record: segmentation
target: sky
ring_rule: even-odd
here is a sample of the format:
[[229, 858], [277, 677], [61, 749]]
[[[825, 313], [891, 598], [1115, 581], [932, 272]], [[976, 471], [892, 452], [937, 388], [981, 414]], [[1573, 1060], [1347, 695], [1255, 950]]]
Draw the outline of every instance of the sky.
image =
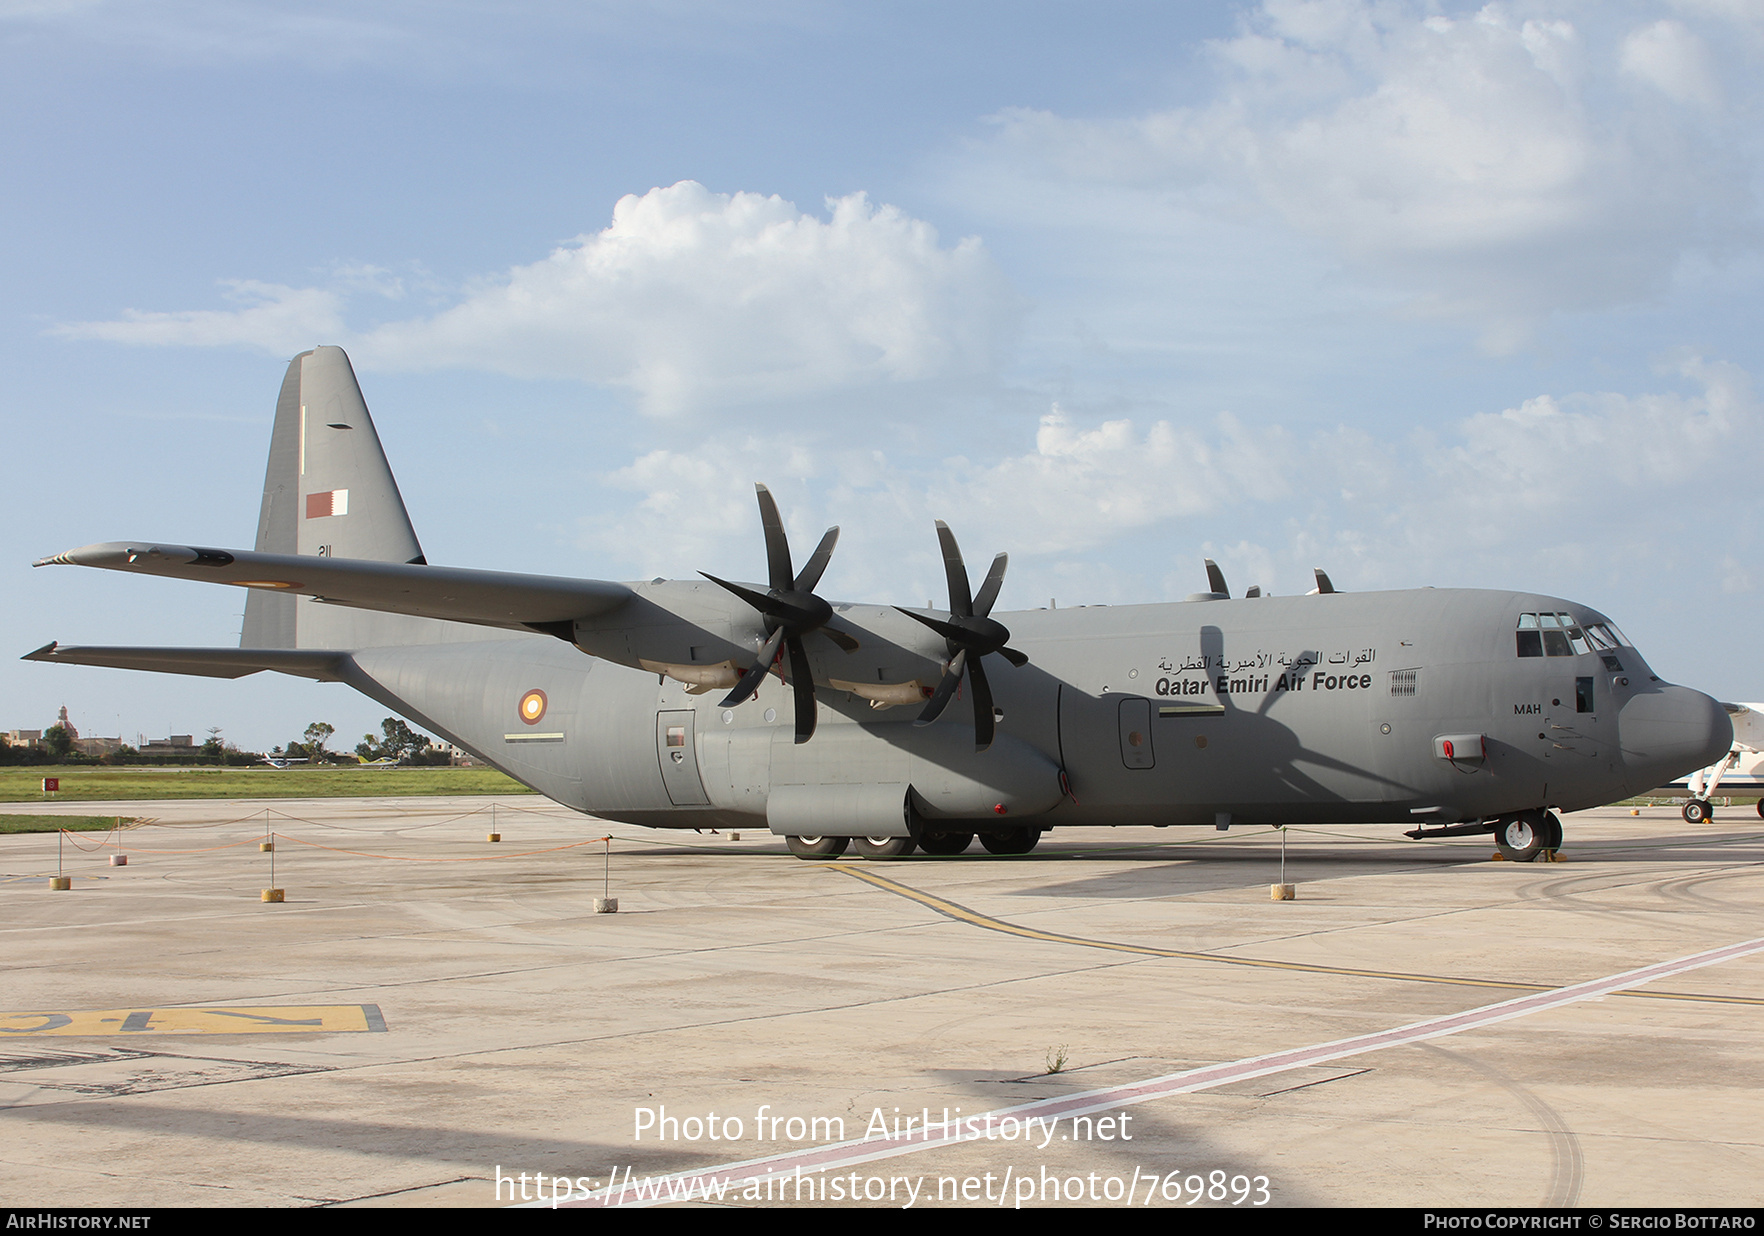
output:
[[[46, 643], [236, 645], [244, 599], [236, 590], [29, 563], [83, 543], [133, 538], [247, 549], [253, 542], [274, 402], [288, 358], [320, 343], [347, 348], [430, 563], [597, 578], [765, 577], [754, 482], [777, 494], [799, 559], [832, 523], [842, 538], [819, 591], [836, 600], [920, 604], [944, 596], [933, 519], [951, 523], [976, 574], [1000, 550], [1012, 555], [999, 609], [1171, 601], [1205, 589], [1204, 557], [1216, 558], [1233, 588], [1303, 593], [1321, 565], [1341, 590], [1507, 587], [1571, 598], [1613, 617], [1661, 675], [1729, 700], [1764, 700], [1764, 666], [1738, 655], [1757, 645], [1764, 453], [1761, 184], [1764, 0], [1585, 3], [890, 3], [233, 3], [228, 0], [0, 0], [0, 415], [4, 425], [0, 645], [21, 655]], [[84, 734], [208, 733], [263, 750], [325, 720], [342, 739], [377, 730], [385, 710], [343, 688], [265, 674], [234, 682], [18, 662], [0, 657], [0, 729], [48, 727], [63, 703]]]

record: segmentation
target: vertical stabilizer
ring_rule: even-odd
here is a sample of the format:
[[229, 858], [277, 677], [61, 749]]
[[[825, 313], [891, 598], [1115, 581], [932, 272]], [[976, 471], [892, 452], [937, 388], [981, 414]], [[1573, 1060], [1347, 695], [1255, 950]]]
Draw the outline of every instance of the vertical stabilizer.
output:
[[386, 562], [417, 562], [424, 558], [346, 353], [338, 347], [321, 347], [301, 357], [298, 457], [300, 503], [296, 511], [297, 553]]
[[[348, 358], [340, 347], [321, 347], [297, 356], [290, 364], [278, 399], [255, 548], [261, 552], [326, 556], [388, 562], [424, 562], [424, 557]], [[327, 646], [351, 624], [313, 613], [310, 601], [254, 589], [247, 601], [241, 646], [259, 648]], [[302, 630], [304, 626], [339, 627], [337, 631]]]

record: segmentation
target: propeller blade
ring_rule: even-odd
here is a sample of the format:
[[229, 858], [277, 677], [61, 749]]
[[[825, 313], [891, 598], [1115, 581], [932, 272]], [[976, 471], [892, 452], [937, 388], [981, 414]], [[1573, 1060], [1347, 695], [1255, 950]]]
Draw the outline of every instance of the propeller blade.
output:
[[921, 623], [946, 638], [959, 641], [964, 634], [961, 629], [945, 621], [928, 617], [915, 612], [896, 607], [901, 612], [907, 616]]
[[1229, 590], [1221, 570], [1212, 559], [1204, 559], [1210, 591], [1221, 596], [1229, 597]]
[[973, 694], [976, 751], [984, 751], [993, 743], [996, 727], [993, 698], [983, 662], [985, 655], [996, 650], [1016, 669], [1028, 664], [1027, 655], [1003, 645], [1010, 636], [1009, 630], [989, 616], [1001, 590], [1008, 565], [1008, 554], [997, 553], [977, 595], [971, 592], [968, 574], [954, 535], [946, 523], [938, 519], [936, 526], [944, 560], [949, 590], [950, 619], [944, 621], [903, 609], [899, 611], [944, 637], [952, 656], [942, 679], [915, 725], [924, 726], [936, 721], [958, 688], [964, 671], [971, 683]]
[[777, 616], [780, 608], [771, 597], [701, 571], [701, 575], [729, 591], [751, 605], [760, 612], [769, 616]]
[[953, 696], [961, 678], [967, 655], [965, 649], [956, 653], [933, 695], [914, 724], [918, 726], [929, 725], [937, 719]]
[[812, 592], [818, 583], [828, 564], [839, 534], [839, 528], [835, 526], [828, 529], [811, 558], [796, 578], [792, 587], [797, 591]]
[[942, 550], [945, 565], [951, 611], [954, 616], [963, 617], [973, 616], [973, 606], [967, 573], [959, 548], [948, 525], [941, 520], [936, 520], [936, 527]]
[[786, 640], [791, 668], [791, 683], [795, 697], [795, 744], [807, 743], [815, 732], [817, 717], [816, 704], [812, 676], [806, 652], [799, 638], [790, 638]]
[[783, 638], [783, 630], [780, 626], [763, 645], [756, 662], [743, 675], [731, 692], [722, 702], [720, 707], [731, 708], [743, 703], [756, 692], [766, 673], [771, 669]]
[[[769, 590], [766, 594], [701, 571], [701, 575], [743, 600], [766, 618], [767, 636], [758, 661], [743, 674], [723, 705], [728, 708], [750, 699], [778, 659], [780, 647], [788, 649], [790, 679], [795, 699], [795, 742], [804, 744], [813, 736], [817, 719], [812, 668], [801, 639], [812, 632], [825, 630], [834, 613], [830, 605], [813, 591], [828, 565], [839, 535], [837, 526], [827, 530], [800, 576], [793, 576], [787, 537], [777, 505], [766, 485], [755, 485], [766, 544]], [[844, 632], [827, 630], [828, 638], [848, 653], [859, 649], [857, 640]]]
[[767, 552], [769, 585], [773, 590], [786, 591], [791, 589], [794, 577], [788, 543], [777, 506], [768, 489], [762, 484], [755, 484], [761, 513]]
[[993, 698], [983, 664], [983, 658], [975, 658], [967, 667], [968, 677], [972, 690], [975, 724], [976, 751], [984, 751], [992, 744], [995, 731], [995, 722]]
[[987, 576], [973, 602], [973, 608], [975, 615], [983, 617], [988, 616], [1000, 591], [1008, 562], [1008, 553], [999, 553], [994, 559]]

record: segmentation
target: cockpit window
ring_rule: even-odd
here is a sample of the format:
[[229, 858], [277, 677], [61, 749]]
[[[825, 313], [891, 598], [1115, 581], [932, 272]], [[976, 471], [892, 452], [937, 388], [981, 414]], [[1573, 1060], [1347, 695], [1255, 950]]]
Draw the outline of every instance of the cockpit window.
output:
[[1612, 646], [1634, 647], [1621, 632], [1613, 625], [1605, 623], [1596, 623], [1589, 626], [1589, 631], [1598, 633], [1601, 637], [1610, 641]]
[[1570, 614], [1558, 612], [1537, 612], [1519, 614], [1516, 633], [1516, 652], [1519, 657], [1570, 657], [1597, 650], [1614, 649], [1626, 641], [1607, 624], [1598, 622], [1581, 628]]

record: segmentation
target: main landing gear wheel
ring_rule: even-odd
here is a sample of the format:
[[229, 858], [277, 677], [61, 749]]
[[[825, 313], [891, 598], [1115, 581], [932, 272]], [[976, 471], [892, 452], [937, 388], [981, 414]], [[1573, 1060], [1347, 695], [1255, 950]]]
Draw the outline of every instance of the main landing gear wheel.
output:
[[1026, 854], [1033, 850], [1038, 842], [1042, 829], [1027, 827], [998, 832], [980, 833], [980, 839], [987, 852], [996, 855], [1019, 855]]
[[1760, 798], [1756, 806], [1758, 814], [1762, 817], [1764, 817], [1764, 798]]
[[802, 859], [827, 859], [836, 858], [845, 852], [850, 839], [846, 837], [824, 836], [819, 837], [797, 836], [785, 836], [786, 844], [791, 853]]
[[[1713, 819], [1712, 805], [1708, 800], [1693, 798], [1688, 800], [1682, 810], [1683, 819], [1689, 824], [1701, 824]], [[1764, 809], [1759, 813], [1764, 814]]]
[[857, 837], [852, 839], [853, 848], [864, 859], [886, 859], [904, 857], [911, 854], [917, 846], [912, 837], [888, 837]]
[[1547, 847], [1551, 834], [1548, 813], [1541, 811], [1528, 811], [1501, 820], [1494, 831], [1497, 847], [1503, 858], [1513, 862], [1533, 862]]
[[917, 840], [918, 848], [930, 856], [951, 856], [958, 855], [966, 851], [974, 839], [974, 834], [970, 832], [936, 831], [924, 831]]
[[1544, 819], [1546, 826], [1545, 848], [1555, 852], [1561, 848], [1564, 838], [1564, 831], [1560, 818], [1553, 812], [1544, 812]]

